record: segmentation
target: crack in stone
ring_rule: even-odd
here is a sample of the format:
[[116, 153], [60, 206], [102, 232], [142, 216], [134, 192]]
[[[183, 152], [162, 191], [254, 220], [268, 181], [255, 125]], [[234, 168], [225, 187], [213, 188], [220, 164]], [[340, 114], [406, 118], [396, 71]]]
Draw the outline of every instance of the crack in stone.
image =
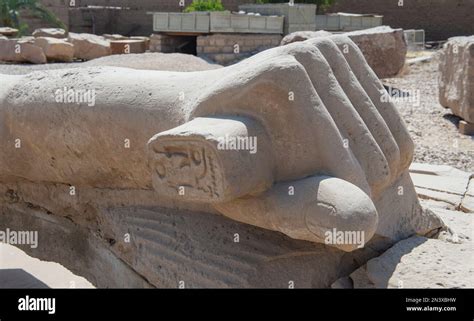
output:
[[461, 197], [461, 199], [460, 203], [456, 206], [456, 210], [468, 213], [469, 212], [468, 210], [463, 208], [462, 203], [463, 205], [464, 199], [468, 196], [469, 187], [471, 183], [474, 184], [474, 174], [470, 174], [472, 175], [470, 176], [466, 186], [465, 191]]

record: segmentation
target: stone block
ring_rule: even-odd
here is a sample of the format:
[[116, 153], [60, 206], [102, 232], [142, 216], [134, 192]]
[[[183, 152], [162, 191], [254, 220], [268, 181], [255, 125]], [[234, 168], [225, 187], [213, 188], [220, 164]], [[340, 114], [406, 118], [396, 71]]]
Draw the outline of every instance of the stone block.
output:
[[43, 64], [47, 62], [46, 57], [42, 48], [35, 45], [33, 38], [12, 39], [8, 39], [0, 39], [0, 61], [15, 62], [19, 63], [28, 62], [36, 64]]
[[450, 108], [453, 113], [463, 119], [466, 123], [460, 123], [460, 131], [469, 133], [472, 126], [467, 125], [474, 123], [474, 36], [468, 37], [458, 37], [450, 38], [448, 42], [444, 45], [440, 59], [439, 69], [440, 73], [439, 84], [439, 100], [441, 105], [447, 108]]
[[80, 59], [86, 60], [90, 60], [110, 55], [112, 53], [110, 43], [110, 41], [101, 36], [83, 33], [81, 34], [73, 33], [69, 33], [68, 37], [68, 41], [73, 44], [74, 48], [74, 57]]
[[126, 40], [111, 40], [110, 43], [111, 50], [112, 54], [129, 54], [144, 53], [146, 50], [146, 43], [144, 40], [136, 39], [137, 40], [132, 39], [128, 39]]

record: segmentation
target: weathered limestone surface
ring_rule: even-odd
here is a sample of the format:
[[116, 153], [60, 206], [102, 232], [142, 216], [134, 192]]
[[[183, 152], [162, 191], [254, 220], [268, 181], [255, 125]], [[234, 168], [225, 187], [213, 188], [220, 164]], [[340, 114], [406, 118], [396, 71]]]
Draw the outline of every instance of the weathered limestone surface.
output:
[[474, 123], [474, 36], [468, 37], [458, 37], [450, 38], [448, 42], [444, 45], [440, 59], [440, 63], [439, 68], [440, 72], [439, 85], [439, 96], [440, 104], [445, 107], [451, 109], [454, 114], [462, 118], [469, 123]]
[[[430, 211], [422, 210], [408, 172], [413, 153], [413, 143], [395, 107], [381, 96], [387, 93], [355, 44], [344, 35], [313, 39], [267, 50], [231, 67], [199, 72], [184, 73], [148, 71], [106, 67], [36, 72], [23, 76], [1, 76], [4, 84], [0, 89], [0, 196], [0, 226], [38, 228], [44, 235], [44, 245], [32, 255], [57, 260], [100, 286], [143, 286], [176, 287], [182, 280], [191, 287], [249, 287], [260, 286], [287, 287], [290, 281], [301, 287], [327, 287], [397, 241], [415, 234], [426, 235], [443, 227], [442, 221]], [[62, 100], [53, 94], [63, 87], [94, 91], [94, 102]], [[334, 230], [344, 233], [361, 233], [364, 237], [363, 245], [354, 242], [328, 243], [324, 237]]]
[[64, 29], [58, 28], [39, 28], [41, 29], [36, 29], [32, 34], [35, 38], [40, 37], [58, 38], [61, 39], [67, 38], [67, 33]]
[[[379, 78], [388, 78], [396, 76], [402, 69], [405, 63], [405, 58], [407, 51], [407, 45], [405, 41], [404, 34], [402, 29], [393, 29], [388, 26], [382, 26], [345, 33], [351, 40], [355, 42], [362, 52], [369, 65], [374, 71]], [[297, 41], [303, 41], [315, 37], [328, 36], [326, 31], [319, 31], [315, 32], [296, 32], [285, 36], [281, 43], [283, 45]]]
[[82, 33], [82, 34], [73, 33], [69, 33], [68, 37], [68, 41], [74, 45], [74, 57], [80, 59], [86, 60], [90, 60], [101, 57], [110, 55], [111, 53], [110, 41], [100, 36], [89, 34]]

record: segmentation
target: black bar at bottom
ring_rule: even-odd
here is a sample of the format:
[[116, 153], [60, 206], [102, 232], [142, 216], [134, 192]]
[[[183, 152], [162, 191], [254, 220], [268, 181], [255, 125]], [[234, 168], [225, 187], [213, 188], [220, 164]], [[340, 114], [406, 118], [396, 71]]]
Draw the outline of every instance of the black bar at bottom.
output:
[[[474, 290], [412, 290], [408, 289], [390, 290], [226, 290], [82, 290], [28, 290], [0, 290], [0, 321], [25, 320], [204, 320], [270, 320], [274, 321], [281, 320], [403, 320], [474, 320]], [[54, 298], [54, 315], [51, 300], [36, 300]], [[31, 311], [34, 307], [40, 311]]]

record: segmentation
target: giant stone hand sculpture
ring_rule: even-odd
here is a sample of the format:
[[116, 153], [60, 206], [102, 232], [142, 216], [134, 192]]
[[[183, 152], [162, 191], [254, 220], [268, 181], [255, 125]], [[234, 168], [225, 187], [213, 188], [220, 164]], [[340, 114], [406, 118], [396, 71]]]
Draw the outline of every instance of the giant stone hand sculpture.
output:
[[[78, 69], [34, 73], [24, 76], [2, 76], [4, 84], [0, 89], [0, 116], [1, 130], [0, 181], [7, 185], [21, 181], [53, 183], [107, 190], [155, 190], [154, 205], [179, 208], [189, 203], [193, 210], [216, 211], [233, 220], [282, 233], [294, 239], [323, 243], [328, 230], [364, 232], [366, 242], [375, 235], [394, 241], [414, 233], [424, 233], [439, 227], [440, 223], [420, 208], [407, 170], [413, 156], [413, 143], [395, 107], [385, 99], [387, 94], [355, 44], [345, 36], [313, 39], [268, 50], [230, 67], [209, 71], [184, 73], [141, 71], [117, 68]], [[96, 105], [58, 103], [54, 93], [63, 88], [95, 89]], [[225, 139], [249, 143], [253, 138], [257, 144], [254, 152], [222, 145]], [[348, 252], [357, 249], [357, 244], [329, 244]], [[21, 139], [22, 148], [15, 148], [14, 141]], [[131, 148], [123, 149], [123, 141], [129, 142]], [[140, 206], [139, 196], [134, 202]]]

